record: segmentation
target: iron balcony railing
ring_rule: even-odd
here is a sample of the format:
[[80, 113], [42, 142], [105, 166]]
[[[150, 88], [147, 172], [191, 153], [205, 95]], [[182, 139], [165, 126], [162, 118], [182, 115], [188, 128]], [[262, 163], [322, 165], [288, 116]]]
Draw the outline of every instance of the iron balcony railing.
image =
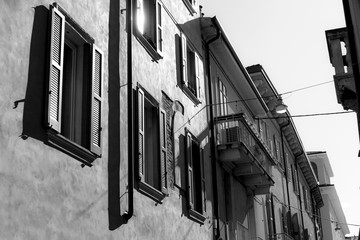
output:
[[215, 121], [217, 138], [217, 145], [226, 145], [240, 143], [244, 145], [251, 155], [255, 157], [257, 161], [259, 161], [266, 171], [270, 173], [270, 165], [275, 165], [277, 161], [266, 144], [261, 138], [258, 132], [255, 127], [244, 113], [240, 113], [236, 114], [223, 116], [217, 117], [216, 116]]

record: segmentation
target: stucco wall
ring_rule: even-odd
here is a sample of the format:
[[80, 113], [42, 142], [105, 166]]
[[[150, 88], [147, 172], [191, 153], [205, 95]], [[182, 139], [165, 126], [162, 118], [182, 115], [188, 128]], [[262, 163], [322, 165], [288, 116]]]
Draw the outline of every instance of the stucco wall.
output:
[[[44, 133], [43, 122], [45, 109], [43, 95], [34, 96], [30, 88], [36, 88], [41, 93], [44, 89], [44, 72], [34, 72], [33, 69], [46, 70], [44, 60], [47, 46], [46, 41], [49, 1], [32, 1], [1, 1], [0, 15], [1, 35], [0, 47], [3, 58], [0, 64], [1, 87], [0, 92], [0, 109], [2, 113], [0, 119], [0, 149], [1, 153], [0, 170], [0, 217], [3, 221], [0, 225], [0, 239], [99, 239], [109, 235], [108, 227], [107, 198], [107, 154], [95, 161], [92, 168], [80, 166], [80, 162], [61, 152], [44, 144], [40, 139]], [[96, 44], [104, 51], [104, 69], [108, 68], [107, 57], [109, 6], [109, 2], [101, 2], [88, 0], [74, 2], [64, 1], [57, 1], [81, 27], [95, 39]], [[107, 153], [107, 82], [108, 76], [105, 70], [104, 75], [104, 85], [103, 138], [104, 142], [103, 153]], [[39, 104], [30, 112], [32, 123], [24, 123], [24, 108], [35, 104]], [[25, 124], [30, 124], [31, 128], [26, 130], [31, 133], [25, 141], [19, 136], [24, 132]], [[21, 102], [14, 109], [14, 102], [26, 98], [25, 102]]]

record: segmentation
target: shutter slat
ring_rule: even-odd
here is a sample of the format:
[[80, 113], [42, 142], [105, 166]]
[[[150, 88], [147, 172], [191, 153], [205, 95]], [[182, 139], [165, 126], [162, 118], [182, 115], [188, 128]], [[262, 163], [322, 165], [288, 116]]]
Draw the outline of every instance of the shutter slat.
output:
[[64, 46], [65, 28], [65, 18], [63, 14], [58, 11], [55, 7], [51, 6], [51, 26], [50, 33], [51, 31], [50, 54], [49, 72], [48, 107], [48, 126], [54, 130], [60, 133], [61, 131], [61, 113], [62, 99], [63, 65]]
[[102, 99], [103, 70], [103, 54], [101, 50], [97, 46], [93, 45], [92, 48], [92, 87], [91, 110], [91, 120], [90, 143], [90, 150], [97, 155], [101, 156], [102, 141], [101, 140], [102, 131], [101, 126]]

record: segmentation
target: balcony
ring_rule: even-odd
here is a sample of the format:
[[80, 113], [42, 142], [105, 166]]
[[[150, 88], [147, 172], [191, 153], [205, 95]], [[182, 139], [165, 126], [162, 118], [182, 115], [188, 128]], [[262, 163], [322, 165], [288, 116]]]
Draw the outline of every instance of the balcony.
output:
[[335, 69], [335, 75], [333, 76], [334, 80], [338, 103], [342, 105], [345, 110], [349, 110], [349, 109], [357, 111], [356, 96], [355, 84], [352, 66], [349, 41], [347, 32], [346, 28], [340, 28], [326, 31], [326, 35], [330, 61]]
[[270, 154], [266, 146], [251, 123], [243, 113], [238, 114], [223, 116], [215, 118], [217, 147], [219, 159], [223, 164], [223, 167], [230, 172], [245, 186], [256, 194], [264, 194], [269, 193], [270, 186], [274, 185], [274, 181], [271, 175], [271, 168], [275, 163]]
[[295, 239], [286, 233], [278, 233], [276, 234], [275, 234], [271, 236], [270, 235], [270, 240], [293, 240]]

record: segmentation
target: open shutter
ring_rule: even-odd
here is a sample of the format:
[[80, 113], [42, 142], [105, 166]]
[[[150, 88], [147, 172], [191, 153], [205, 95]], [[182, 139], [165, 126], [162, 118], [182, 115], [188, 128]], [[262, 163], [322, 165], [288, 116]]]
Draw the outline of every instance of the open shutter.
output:
[[202, 61], [199, 57], [199, 56], [195, 51], [195, 66], [196, 84], [196, 96], [200, 101], [201, 97], [201, 85], [203, 77], [202, 78], [203, 70], [203, 66]]
[[163, 42], [162, 35], [163, 37], [162, 31], [163, 33], [162, 20], [162, 3], [159, 1], [157, 1], [156, 18], [156, 23], [157, 31], [156, 35], [157, 47], [157, 51], [160, 53], [162, 53], [163, 49]]
[[204, 150], [201, 146], [200, 151], [200, 159], [201, 177], [201, 183], [202, 201], [202, 207], [203, 213], [206, 212], [206, 187], [205, 177], [204, 166]]
[[145, 169], [144, 152], [144, 103], [144, 93], [139, 87], [138, 90], [138, 160], [139, 172], [139, 176], [140, 180], [144, 180]]
[[194, 193], [193, 178], [194, 178], [193, 174], [193, 170], [192, 147], [192, 138], [190, 133], [187, 133], [186, 142], [186, 146], [187, 146], [186, 150], [187, 156], [186, 161], [187, 159], [187, 169], [188, 193], [188, 203], [190, 208], [193, 209], [194, 207]]
[[192, 0], [192, 4], [195, 11], [196, 12], [200, 11], [199, 10], [199, 0]]
[[167, 143], [166, 124], [166, 112], [162, 109], [160, 109], [160, 148], [161, 174], [161, 190], [164, 194], [168, 194], [167, 187], [167, 163], [166, 165], [167, 159]]
[[270, 238], [271, 240], [273, 236], [274, 236], [275, 232], [273, 228], [274, 224], [274, 219], [272, 205], [272, 197], [269, 193], [267, 196], [266, 194], [266, 209], [268, 221], [268, 226]]
[[181, 34], [181, 48], [182, 66], [182, 80], [185, 85], [188, 86], [188, 79], [187, 58], [187, 40], [185, 35], [183, 34]]
[[138, 31], [142, 34], [144, 34], [144, 21], [145, 21], [144, 17], [143, 0], [137, 0], [136, 17], [136, 23]]
[[65, 23], [65, 19], [64, 15], [59, 12], [55, 7], [51, 6], [51, 23], [50, 62], [49, 70], [48, 109], [48, 126], [60, 133], [61, 131], [61, 113], [62, 99], [63, 65], [64, 45]]
[[101, 148], [102, 144], [101, 135], [102, 130], [101, 125], [102, 100], [103, 88], [102, 83], [103, 85], [103, 53], [99, 48], [92, 44], [92, 87], [91, 110], [91, 124], [90, 141], [91, 151], [101, 157]]

